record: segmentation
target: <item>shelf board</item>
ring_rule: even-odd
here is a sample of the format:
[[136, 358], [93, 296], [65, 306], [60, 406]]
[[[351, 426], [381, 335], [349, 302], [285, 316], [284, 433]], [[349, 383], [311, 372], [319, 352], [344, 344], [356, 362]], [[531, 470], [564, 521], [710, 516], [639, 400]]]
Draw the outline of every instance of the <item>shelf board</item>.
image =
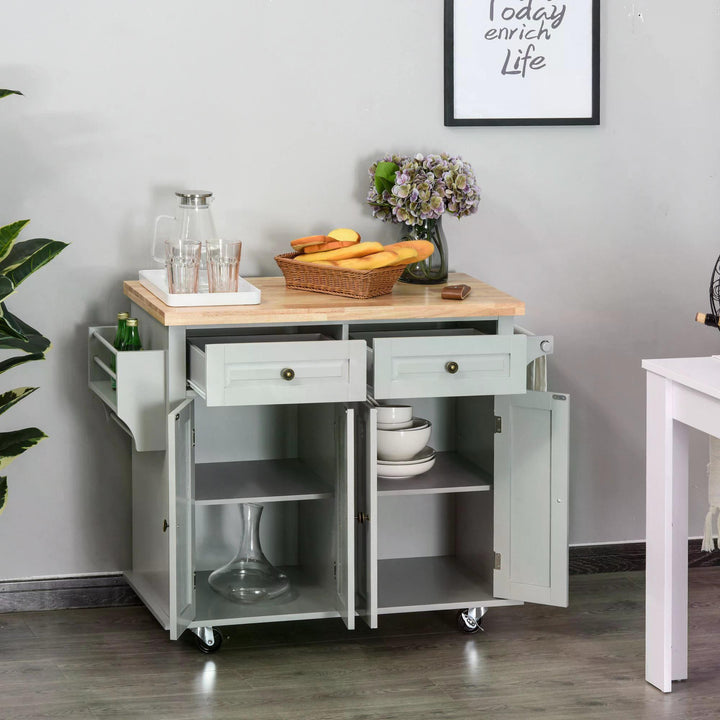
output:
[[117, 393], [115, 389], [113, 389], [110, 380], [90, 380], [89, 385], [90, 389], [114, 412], [117, 414]]
[[290, 579], [291, 588], [288, 594], [271, 601], [244, 604], [229, 601], [214, 591], [208, 584], [209, 571], [198, 571], [196, 575], [196, 605], [195, 620], [189, 627], [212, 625], [227, 625], [329, 618], [340, 616], [335, 604], [336, 598], [333, 588], [315, 580], [299, 567], [281, 567]]
[[492, 484], [490, 476], [485, 472], [457, 453], [451, 452], [436, 453], [436, 463], [428, 472], [409, 478], [378, 478], [378, 496], [402, 495], [455, 493], [489, 491]]
[[378, 613], [383, 614], [463, 608], [517, 605], [523, 603], [493, 597], [492, 586], [492, 576], [473, 569], [454, 556], [384, 559], [378, 562]]
[[280, 502], [323, 499], [332, 497], [332, 490], [304, 463], [296, 459], [282, 459], [238, 462], [206, 463], [195, 465], [195, 505], [216, 505], [249, 502]]

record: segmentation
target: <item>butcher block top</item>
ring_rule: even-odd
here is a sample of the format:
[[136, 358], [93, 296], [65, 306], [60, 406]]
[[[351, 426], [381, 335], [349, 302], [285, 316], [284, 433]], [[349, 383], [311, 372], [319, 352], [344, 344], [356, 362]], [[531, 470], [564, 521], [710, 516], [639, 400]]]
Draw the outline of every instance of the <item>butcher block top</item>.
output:
[[512, 316], [525, 315], [525, 303], [483, 282], [462, 273], [450, 273], [447, 285], [466, 284], [472, 288], [470, 295], [463, 301], [442, 299], [441, 293], [445, 285], [416, 285], [397, 282], [391, 294], [367, 299], [357, 299], [298, 290], [286, 289], [284, 277], [269, 277], [247, 278], [249, 282], [261, 291], [261, 303], [253, 305], [170, 307], [137, 281], [124, 281], [124, 294], [164, 326], [199, 326], [321, 322], [343, 322]]

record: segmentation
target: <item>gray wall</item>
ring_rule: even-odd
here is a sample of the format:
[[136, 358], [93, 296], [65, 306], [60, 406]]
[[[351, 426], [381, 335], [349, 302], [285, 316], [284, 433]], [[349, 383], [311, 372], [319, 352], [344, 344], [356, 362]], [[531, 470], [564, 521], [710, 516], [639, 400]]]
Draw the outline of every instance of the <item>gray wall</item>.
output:
[[[394, 240], [398, 229], [374, 221], [364, 201], [369, 163], [386, 151], [459, 153], [475, 167], [484, 194], [479, 213], [460, 222], [446, 221], [453, 265], [527, 301], [527, 326], [557, 338], [550, 373], [552, 387], [572, 394], [572, 543], [624, 541], [644, 538], [644, 357], [708, 355], [720, 350], [718, 334], [692, 322], [695, 311], [705, 310], [708, 279], [717, 254], [720, 219], [717, 128], [720, 76], [716, 49], [720, 15], [716, 0], [602, 2], [602, 121], [599, 127], [443, 128], [442, 0], [302, 0], [124, 0], [115, 4], [90, 0], [5, 0], [0, 86], [24, 90], [26, 98], [6, 98], [0, 105], [2, 224], [29, 216], [33, 221], [25, 237], [50, 236], [73, 245], [24, 285], [9, 307], [55, 340], [48, 359], [1, 377], [3, 387], [36, 383], [42, 389], [2, 418], [4, 427], [39, 424], [51, 437], [9, 467], [10, 498], [0, 521], [0, 578], [109, 572], [123, 567], [129, 555], [129, 443], [86, 389], [86, 325], [112, 322], [116, 312], [127, 307], [120, 285], [148, 263], [154, 216], [173, 211], [176, 187], [207, 187], [216, 193], [214, 215], [220, 230], [244, 241], [243, 275], [277, 274], [272, 256], [287, 249], [289, 239], [340, 225], [356, 227], [367, 239]], [[692, 533], [699, 534], [704, 511], [706, 440], [694, 437]]]

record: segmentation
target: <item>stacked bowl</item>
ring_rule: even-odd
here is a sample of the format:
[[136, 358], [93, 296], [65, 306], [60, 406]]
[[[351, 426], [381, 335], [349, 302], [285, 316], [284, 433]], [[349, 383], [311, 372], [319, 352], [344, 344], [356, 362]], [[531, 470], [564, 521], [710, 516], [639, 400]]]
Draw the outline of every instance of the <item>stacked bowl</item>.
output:
[[378, 406], [377, 411], [377, 476], [384, 478], [408, 478], [429, 471], [435, 463], [435, 451], [427, 444], [430, 438], [432, 429], [430, 421], [413, 416], [412, 406], [395, 406]]

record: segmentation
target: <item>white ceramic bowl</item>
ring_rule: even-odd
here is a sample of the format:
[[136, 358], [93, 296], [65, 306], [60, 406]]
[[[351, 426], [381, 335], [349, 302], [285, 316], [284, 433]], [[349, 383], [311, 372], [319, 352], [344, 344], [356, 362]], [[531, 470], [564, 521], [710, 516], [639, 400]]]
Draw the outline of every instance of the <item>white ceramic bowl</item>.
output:
[[395, 425], [399, 423], [404, 423], [406, 427], [413, 422], [413, 411], [412, 406], [400, 405], [394, 406], [377, 406], [377, 417], [378, 427], [381, 423]]
[[427, 445], [430, 438], [432, 427], [429, 421], [419, 418], [414, 418], [412, 426], [408, 428], [387, 430], [377, 429], [377, 455], [379, 460], [399, 461], [411, 459]]
[[387, 423], [377, 422], [378, 429], [391, 430], [395, 430], [407, 428], [411, 427], [413, 425], [413, 421], [411, 418], [410, 420], [393, 423]]
[[434, 466], [436, 458], [433, 456], [422, 462], [407, 464], [385, 464], [381, 461], [378, 462], [377, 469], [377, 476], [381, 478], [403, 479], [413, 477], [428, 471]]
[[422, 463], [435, 457], [435, 450], [429, 446], [426, 447], [410, 459], [402, 461], [378, 460], [378, 466], [409, 466], [418, 463]]

